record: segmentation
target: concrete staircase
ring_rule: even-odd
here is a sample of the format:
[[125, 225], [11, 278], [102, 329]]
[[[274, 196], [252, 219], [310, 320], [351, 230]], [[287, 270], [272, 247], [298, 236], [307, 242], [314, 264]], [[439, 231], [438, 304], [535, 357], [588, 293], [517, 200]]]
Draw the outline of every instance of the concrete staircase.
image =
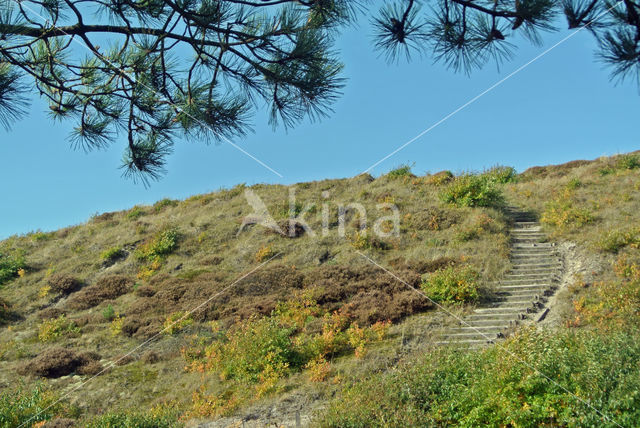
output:
[[436, 339], [437, 344], [471, 347], [483, 346], [505, 337], [512, 328], [529, 319], [538, 319], [546, 314], [545, 304], [549, 296], [553, 295], [561, 278], [563, 270], [563, 263], [552, 243], [547, 243], [538, 223], [534, 215], [514, 207], [507, 207], [508, 212], [513, 222], [510, 257], [513, 267], [501, 280], [494, 284], [492, 298], [475, 309], [471, 314], [464, 316], [458, 325], [445, 328]]

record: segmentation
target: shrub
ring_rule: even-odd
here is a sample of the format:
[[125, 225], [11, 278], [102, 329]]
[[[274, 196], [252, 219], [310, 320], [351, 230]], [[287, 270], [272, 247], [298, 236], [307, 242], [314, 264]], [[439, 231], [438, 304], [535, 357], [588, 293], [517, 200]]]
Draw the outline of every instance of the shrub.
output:
[[169, 227], [170, 228], [165, 228], [156, 233], [152, 239], [148, 241], [136, 250], [136, 256], [140, 261], [152, 262], [162, 260], [176, 249], [178, 244], [179, 234], [178, 229]]
[[163, 325], [163, 332], [170, 335], [175, 334], [192, 325], [193, 324], [193, 320], [189, 314], [188, 316], [185, 312], [179, 311], [171, 314], [167, 317]]
[[571, 191], [577, 189], [583, 185], [583, 184], [580, 179], [576, 178], [573, 178], [569, 180], [565, 187], [569, 190]]
[[108, 249], [104, 251], [100, 254], [100, 258], [105, 262], [112, 263], [126, 256], [126, 252], [120, 247], [116, 246]]
[[268, 317], [259, 319], [254, 317], [240, 323], [233, 331], [226, 333], [223, 340], [216, 341], [206, 350], [208, 368], [212, 371], [219, 374], [222, 379], [231, 379], [253, 384], [260, 383], [266, 383], [271, 387], [279, 379], [285, 376], [289, 370], [290, 366], [299, 366], [299, 358], [292, 345], [291, 337], [295, 330], [279, 325], [276, 319], [272, 317]]
[[621, 249], [628, 246], [634, 248], [638, 248], [640, 245], [640, 227], [635, 229], [621, 230], [611, 230], [596, 244], [600, 249], [607, 252], [616, 253]]
[[20, 276], [19, 271], [26, 269], [26, 264], [23, 252], [17, 251], [12, 254], [0, 252], [0, 286]]
[[261, 263], [265, 261], [270, 259], [276, 255], [276, 253], [269, 244], [260, 248], [256, 253], [254, 258], [257, 263]]
[[458, 177], [440, 193], [441, 199], [445, 202], [459, 206], [478, 207], [497, 207], [503, 205], [504, 199], [501, 191], [497, 186], [495, 181], [489, 179], [485, 176], [469, 174], [466, 174]]
[[486, 171], [481, 175], [491, 182], [502, 184], [509, 183], [515, 181], [517, 177], [517, 171], [512, 167], [502, 166], [498, 165]]
[[55, 237], [56, 232], [44, 232], [40, 230], [36, 230], [38, 231], [32, 232], [28, 235], [34, 243], [35, 242], [40, 242], [47, 241]]
[[293, 299], [279, 304], [270, 316], [260, 318], [255, 315], [238, 323], [230, 331], [220, 331], [217, 324], [212, 325], [215, 338], [209, 345], [202, 339], [196, 339], [193, 346], [185, 347], [182, 352], [191, 371], [210, 371], [216, 373], [224, 380], [232, 381], [238, 384], [252, 386], [257, 394], [261, 395], [274, 389], [279, 381], [291, 372], [306, 368], [310, 370], [311, 377], [318, 381], [327, 376], [329, 369], [327, 363], [330, 357], [355, 350], [357, 358], [364, 355], [367, 344], [384, 339], [391, 321], [379, 322], [370, 327], [359, 327], [346, 311], [322, 312], [314, 299], [307, 293], [296, 293]]
[[426, 182], [436, 186], [440, 186], [446, 184], [450, 182], [454, 179], [454, 174], [450, 171], [444, 170], [426, 177]]
[[640, 167], [640, 157], [635, 154], [626, 154], [620, 156], [617, 160], [617, 167], [620, 169], [628, 169], [626, 170], [636, 169]]
[[615, 173], [615, 169], [609, 166], [605, 166], [607, 167], [600, 168], [598, 171], [601, 176], [606, 176]]
[[134, 281], [125, 276], [119, 275], [110, 275], [102, 277], [94, 284], [83, 289], [74, 295], [69, 302], [69, 306], [75, 309], [87, 309], [96, 306], [105, 300], [114, 299], [131, 291]]
[[393, 169], [386, 174], [386, 178], [387, 177], [391, 179], [394, 179], [413, 176], [411, 169], [411, 166], [407, 164], [403, 164]]
[[64, 348], [49, 348], [19, 368], [17, 373], [25, 375], [31, 375], [48, 378], [58, 378], [72, 373], [81, 367], [93, 361], [97, 361], [101, 358], [93, 353], [78, 353], [72, 350]]
[[638, 257], [635, 253], [633, 259], [626, 255], [619, 256], [613, 265], [613, 269], [617, 277], [615, 280], [609, 280], [594, 282], [590, 288], [590, 292], [574, 301], [574, 308], [577, 313], [576, 319], [571, 323], [572, 325], [591, 324], [601, 327], [608, 328], [627, 325], [634, 326], [638, 324], [640, 301], [640, 269]]
[[42, 386], [38, 385], [32, 389], [19, 388], [13, 389], [4, 389], [0, 394], [0, 428], [11, 428], [23, 426], [32, 426], [37, 423], [48, 420], [54, 417], [63, 410], [63, 405], [57, 398], [52, 391], [46, 389]]
[[104, 310], [103, 308], [102, 314], [104, 319], [110, 322], [111, 321], [115, 318], [116, 314], [114, 309], [112, 305], [109, 304]]
[[637, 328], [603, 336], [593, 331], [539, 331], [533, 327], [524, 329], [499, 346], [493, 346], [481, 352], [461, 352], [457, 349], [442, 348], [399, 367], [346, 387], [333, 401], [317, 425], [325, 427], [450, 426], [608, 426], [636, 426], [640, 416], [640, 344]]
[[7, 301], [0, 297], [0, 326], [1, 326], [10, 321], [16, 319], [16, 314], [11, 310], [11, 306]]
[[140, 359], [146, 364], [153, 364], [157, 363], [160, 359], [159, 355], [154, 351], [147, 351], [142, 355]]
[[158, 213], [162, 211], [166, 208], [169, 207], [174, 207], [178, 205], [180, 201], [169, 199], [170, 198], [165, 198], [155, 203], [153, 206], [155, 212]]
[[56, 273], [52, 275], [47, 279], [47, 283], [53, 292], [60, 293], [66, 295], [71, 293], [77, 290], [81, 285], [80, 281], [73, 277], [68, 275]]
[[448, 266], [424, 277], [421, 288], [429, 298], [437, 302], [450, 304], [475, 302], [479, 299], [478, 286], [479, 275], [475, 270], [468, 266], [458, 267], [452, 266]]
[[146, 211], [141, 207], [139, 206], [135, 206], [131, 209], [130, 209], [126, 216], [127, 216], [127, 218], [131, 220], [135, 220], [145, 215], [146, 215]]
[[111, 334], [113, 337], [117, 336], [123, 331], [123, 327], [125, 319], [121, 316], [118, 313], [112, 320], [110, 326], [110, 330]]
[[561, 229], [573, 229], [581, 227], [593, 221], [593, 216], [587, 209], [576, 207], [571, 199], [567, 197], [560, 197], [547, 203], [540, 220], [543, 223], [554, 226]]
[[80, 329], [74, 321], [67, 319], [64, 314], [56, 318], [45, 320], [40, 324], [38, 331], [38, 339], [43, 342], [55, 341], [64, 336], [75, 336], [80, 334]]
[[357, 232], [350, 236], [351, 245], [356, 249], [360, 250], [371, 249], [382, 250], [386, 250], [390, 247], [382, 240], [376, 237], [371, 236], [366, 230]]
[[45, 285], [39, 289], [38, 296], [40, 298], [45, 298], [49, 296], [51, 289], [52, 288], [48, 285]]

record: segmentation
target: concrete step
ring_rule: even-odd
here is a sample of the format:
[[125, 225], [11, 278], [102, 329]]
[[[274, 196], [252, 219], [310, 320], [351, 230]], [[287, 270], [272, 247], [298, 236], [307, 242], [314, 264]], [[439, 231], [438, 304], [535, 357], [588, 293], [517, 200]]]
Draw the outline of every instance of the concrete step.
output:
[[531, 255], [533, 256], [538, 255], [553, 254], [557, 254], [556, 249], [552, 247], [536, 247], [516, 248], [512, 246], [510, 253], [518, 255]]
[[520, 295], [514, 296], [498, 296], [494, 298], [493, 302], [503, 305], [503, 304], [512, 305], [520, 304], [525, 305], [530, 304], [534, 304], [538, 301], [540, 301], [540, 299], [531, 298]]
[[496, 289], [496, 292], [505, 291], [511, 292], [512, 291], [520, 291], [522, 290], [543, 292], [549, 289], [554, 288], [553, 284], [545, 283], [547, 284], [517, 284], [505, 285], [500, 287]]
[[521, 275], [530, 274], [544, 274], [553, 275], [558, 273], [562, 270], [557, 267], [547, 267], [543, 268], [527, 268], [513, 269], [507, 272], [506, 275], [518, 275], [523, 274]]
[[514, 290], [508, 291], [500, 290], [495, 293], [496, 298], [514, 297], [518, 297], [524, 299], [530, 299], [533, 301], [538, 300], [544, 297], [544, 293], [537, 290], [523, 289], [525, 290]]
[[510, 257], [512, 264], [539, 264], [558, 263], [562, 263], [562, 260], [557, 255], [553, 253], [545, 254], [511, 254]]
[[523, 220], [521, 221], [516, 221], [515, 220], [514, 225], [516, 229], [522, 228], [533, 227], [540, 227], [540, 225], [538, 221]]
[[[557, 253], [555, 247], [543, 246], [531, 246], [519, 248], [515, 248], [513, 244], [511, 247], [511, 254], [527, 254], [536, 255], [552, 253]], [[540, 245], [546, 245], [549, 243], [541, 243]]]
[[548, 278], [541, 278], [543, 279], [531, 280], [522, 279], [520, 280], [503, 280], [493, 283], [488, 284], [492, 286], [494, 291], [505, 291], [514, 286], [519, 287], [548, 287], [552, 285], [554, 281], [552, 281]]
[[545, 268], [549, 267], [556, 268], [562, 268], [563, 264], [560, 262], [548, 262], [528, 261], [518, 261], [517, 263], [513, 263], [512, 266], [514, 269], [527, 268]]
[[491, 331], [474, 331], [473, 328], [468, 331], [460, 332], [454, 332], [449, 330], [445, 332], [442, 332], [440, 336], [443, 337], [470, 338], [481, 338], [485, 337], [489, 340], [495, 338], [500, 331], [493, 332]]
[[440, 340], [436, 343], [453, 346], [480, 347], [499, 340], [505, 330], [518, 324], [520, 320], [530, 318], [541, 309], [546, 296], [553, 294], [564, 265], [553, 243], [548, 242], [536, 215], [522, 210], [518, 207], [506, 207], [506, 214], [510, 216], [513, 222], [510, 230], [511, 242], [511, 251], [510, 258], [512, 266], [502, 279], [492, 283], [493, 300], [482, 304], [458, 323], [458, 326], [448, 328], [440, 333]]
[[559, 258], [549, 255], [551, 256], [537, 257], [520, 257], [518, 256], [514, 257], [510, 257], [510, 259], [512, 266], [517, 265], [547, 265], [554, 264], [558, 265], [558, 264], [562, 266], [562, 262]]
[[458, 346], [473, 345], [483, 345], [495, 343], [493, 340], [484, 340], [470, 339], [465, 340], [442, 340], [434, 342], [435, 344], [447, 346], [447, 345], [451, 346], [460, 345]]
[[507, 304], [503, 304], [499, 306], [487, 307], [483, 307], [475, 309], [473, 313], [482, 314], [490, 314], [495, 313], [499, 314], [522, 313], [528, 313], [529, 309], [533, 309], [533, 303], [528, 304], [513, 304], [515, 305]]
[[553, 248], [556, 246], [552, 243], [512, 243], [512, 248], [524, 249], [539, 248]]
[[475, 327], [493, 326], [499, 323], [508, 327], [510, 326], [514, 326], [527, 315], [525, 314], [513, 314], [474, 314], [464, 321], [464, 323], [460, 323], [460, 326]]
[[496, 323], [494, 325], [474, 326], [468, 326], [452, 327], [447, 329], [447, 332], [453, 332], [451, 333], [462, 332], [473, 331], [493, 333], [494, 332], [500, 332], [508, 328], [510, 324]]
[[505, 280], [520, 279], [532, 279], [550, 277], [549, 273], [508, 273], [504, 275]]

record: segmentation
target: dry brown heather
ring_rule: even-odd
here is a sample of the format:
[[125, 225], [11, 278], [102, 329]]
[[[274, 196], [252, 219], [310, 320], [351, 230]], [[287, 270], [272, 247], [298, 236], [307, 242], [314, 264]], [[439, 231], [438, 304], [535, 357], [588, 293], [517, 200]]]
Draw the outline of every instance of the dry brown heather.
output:
[[[329, 180], [296, 184], [296, 198], [300, 205], [314, 204], [305, 218], [317, 236], [284, 237], [256, 224], [237, 234], [244, 216], [254, 213], [243, 195], [247, 187], [263, 199], [274, 218], [281, 223], [288, 215], [289, 187], [278, 185], [244, 185], [179, 201], [162, 200], [153, 206], [138, 206], [126, 211], [96, 215], [86, 223], [53, 232], [14, 236], [0, 243], [0, 252], [23, 250], [27, 264], [24, 274], [0, 288], [0, 308], [7, 315], [0, 339], [0, 385], [4, 388], [21, 381], [29, 385], [42, 380], [59, 394], [107, 366], [111, 368], [71, 395], [69, 400], [80, 408], [81, 418], [105, 409], [124, 409], [135, 403], [140, 408], [169, 400], [188, 407], [192, 394], [203, 384], [202, 374], [185, 372], [180, 349], [198, 333], [211, 330], [209, 322], [217, 320], [225, 329], [253, 315], [269, 315], [278, 302], [289, 300], [298, 290], [308, 290], [323, 311], [341, 310], [362, 326], [385, 320], [393, 320], [390, 337], [356, 363], [351, 355], [332, 362], [333, 383], [351, 376], [360, 376], [395, 361], [398, 348], [405, 341], [406, 326], [436, 324], [440, 317], [432, 304], [364, 259], [356, 250], [368, 255], [415, 287], [419, 287], [421, 275], [452, 264], [472, 266], [486, 283], [508, 269], [508, 220], [499, 209], [460, 207], [443, 203], [439, 195], [452, 179], [445, 173], [418, 177], [408, 174]], [[529, 208], [544, 216], [546, 229], [555, 240], [572, 240], [600, 255], [604, 231], [638, 225], [638, 169], [621, 167], [619, 157], [530, 169], [518, 177], [518, 182], [500, 185], [510, 204]], [[347, 238], [338, 235], [338, 204], [355, 203], [366, 206], [369, 227], [380, 217], [391, 213], [376, 208], [377, 203], [394, 203], [401, 212], [400, 236], [367, 241], [358, 236], [359, 220], [351, 211], [347, 217]], [[190, 310], [209, 300], [192, 315], [193, 322], [174, 335], [158, 334], [171, 313]], [[287, 379], [287, 390], [313, 389], [323, 394], [339, 386], [328, 382], [311, 385], [302, 373]], [[322, 204], [330, 209], [329, 235], [322, 236]], [[275, 255], [272, 261], [223, 292], [224, 288]], [[223, 382], [209, 374], [206, 387], [214, 392]], [[177, 245], [151, 248], [163, 238], [176, 238]], [[153, 342], [122, 358], [128, 352], [153, 336]], [[569, 202], [553, 209], [553, 200]]]

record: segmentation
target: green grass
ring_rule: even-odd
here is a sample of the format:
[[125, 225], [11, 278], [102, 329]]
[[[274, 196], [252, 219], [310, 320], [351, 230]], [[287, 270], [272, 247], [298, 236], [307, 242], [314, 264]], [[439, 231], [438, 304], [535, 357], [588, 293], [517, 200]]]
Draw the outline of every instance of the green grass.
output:
[[21, 270], [27, 268], [24, 254], [20, 250], [12, 254], [0, 252], [0, 286], [18, 277]]

